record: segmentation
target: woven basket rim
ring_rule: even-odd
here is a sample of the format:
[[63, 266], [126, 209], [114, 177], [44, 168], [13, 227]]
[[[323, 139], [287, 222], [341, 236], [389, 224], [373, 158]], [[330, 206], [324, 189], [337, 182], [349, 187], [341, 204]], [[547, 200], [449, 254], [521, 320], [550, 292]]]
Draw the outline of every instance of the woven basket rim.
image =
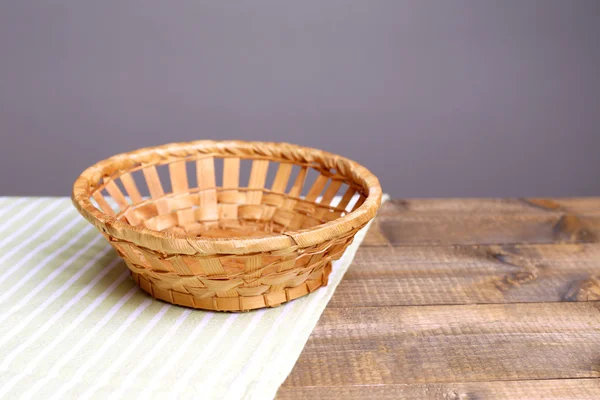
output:
[[[139, 246], [166, 254], [247, 254], [304, 248], [335, 239], [356, 228], [363, 226], [374, 217], [381, 203], [382, 191], [378, 178], [366, 168], [354, 161], [336, 154], [321, 150], [282, 142], [230, 141], [199, 140], [190, 142], [180, 142], [145, 148], [118, 154], [98, 162], [84, 170], [74, 183], [72, 193], [73, 204], [82, 215], [102, 232], [117, 239], [135, 243]], [[198, 154], [250, 158], [255, 155], [306, 163], [315, 162], [337, 170], [362, 186], [368, 193], [366, 200], [359, 208], [337, 219], [311, 228], [260, 237], [211, 238], [183, 235], [134, 226], [102, 212], [91, 203], [91, 193], [104, 177], [126, 172], [136, 166], [148, 166], [164, 164], [176, 159], [191, 157]]]

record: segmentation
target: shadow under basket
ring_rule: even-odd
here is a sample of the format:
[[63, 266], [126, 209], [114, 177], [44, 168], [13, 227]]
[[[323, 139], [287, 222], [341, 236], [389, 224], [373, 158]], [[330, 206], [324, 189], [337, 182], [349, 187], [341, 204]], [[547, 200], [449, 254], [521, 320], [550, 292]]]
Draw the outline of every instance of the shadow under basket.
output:
[[340, 258], [356, 233], [374, 217], [381, 203], [381, 189], [377, 178], [365, 168], [346, 158], [319, 150], [282, 143], [227, 141], [197, 141], [188, 143], [177, 143], [120, 154], [98, 163], [84, 171], [74, 184], [72, 197], [74, 205], [83, 216], [98, 228], [125, 261], [138, 285], [154, 297], [174, 304], [210, 310], [239, 311], [275, 306], [307, 294], [326, 284], [333, 260]]

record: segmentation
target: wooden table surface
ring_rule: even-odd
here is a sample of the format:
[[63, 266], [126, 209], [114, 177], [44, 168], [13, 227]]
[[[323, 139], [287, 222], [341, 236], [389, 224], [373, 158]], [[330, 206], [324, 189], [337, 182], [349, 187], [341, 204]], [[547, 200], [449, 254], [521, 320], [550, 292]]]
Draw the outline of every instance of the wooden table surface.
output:
[[317, 325], [292, 372], [278, 392], [278, 399], [361, 399], [366, 398], [485, 399], [600, 398], [600, 297], [600, 198], [572, 199], [485, 199], [393, 200], [384, 205], [343, 280]]

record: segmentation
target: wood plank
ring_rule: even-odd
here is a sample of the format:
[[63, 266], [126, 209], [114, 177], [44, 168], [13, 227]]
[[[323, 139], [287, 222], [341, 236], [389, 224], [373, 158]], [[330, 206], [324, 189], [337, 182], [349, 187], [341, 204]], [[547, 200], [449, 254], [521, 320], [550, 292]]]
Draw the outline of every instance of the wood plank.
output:
[[600, 234], [600, 216], [579, 216], [571, 214], [560, 214], [545, 213], [537, 215], [533, 214], [521, 215], [457, 215], [422, 215], [379, 216], [377, 227], [390, 244], [397, 246], [420, 245], [427, 245], [432, 246], [443, 245], [486, 244], [545, 243], [575, 243], [596, 242]]
[[600, 214], [600, 197], [588, 197], [586, 198], [469, 198], [421, 199], [393, 199], [383, 206], [380, 216], [416, 214], [425, 215], [452, 215], [465, 214], [469, 215], [480, 214], [510, 215], [561, 214], [565, 213], [594, 216]]
[[493, 215], [526, 215], [545, 214], [549, 212], [560, 213], [560, 211], [545, 207], [542, 207], [531, 203], [524, 199], [520, 199], [510, 198], [506, 199], [492, 198], [458, 198], [454, 199], [393, 199], [389, 203], [387, 212], [382, 214], [382, 216], [392, 215], [392, 206], [394, 207], [393, 214], [406, 216], [411, 215], [431, 216], [440, 215], [444, 216], [451, 215], [474, 215], [478, 214]]
[[372, 247], [359, 249], [351, 266], [338, 287], [328, 307], [359, 307], [415, 305], [576, 301], [600, 300], [600, 244], [551, 244], [545, 245], [440, 246]]
[[[421, 232], [420, 236], [411, 238], [412, 241], [423, 241], [424, 236], [433, 244], [440, 241], [440, 236], [461, 234], [457, 237], [445, 239], [445, 243], [476, 243], [482, 233], [496, 230], [497, 235], [503, 232], [504, 239], [500, 236], [501, 241], [516, 242], [529, 239], [541, 243], [567, 240], [582, 225], [579, 221], [583, 216], [600, 217], [600, 198], [592, 197], [587, 198], [541, 199], [537, 198], [527, 199], [401, 199], [391, 200], [383, 204], [372, 227], [367, 234], [362, 247], [387, 246], [391, 244], [382, 230], [382, 224], [390, 236], [396, 239], [395, 244], [406, 244], [406, 236], [411, 237], [416, 232]], [[591, 218], [594, 233], [600, 231], [598, 218]], [[519, 228], [514, 233], [511, 239], [510, 228]], [[582, 241], [595, 241], [590, 236]], [[414, 230], [415, 225], [421, 225], [421, 229]], [[468, 226], [464, 225], [464, 219], [475, 221], [467, 221]], [[589, 232], [581, 232], [581, 236], [585, 236]], [[548, 229], [557, 227], [558, 232]], [[562, 226], [559, 222], [564, 215]], [[563, 232], [570, 228], [572, 232]], [[471, 232], [464, 232], [468, 227]]]
[[476, 305], [326, 309], [287, 381], [285, 386], [327, 386], [440, 383], [485, 381], [578, 378], [600, 378], [600, 304], [595, 302], [580, 303], [540, 303], [497, 305]]
[[282, 400], [304, 399], [321, 400], [341, 399], [348, 400], [377, 399], [386, 400], [409, 399], [468, 400], [484, 399], [507, 400], [522, 399], [535, 400], [568, 399], [600, 399], [600, 379], [561, 379], [559, 380], [537, 380], [482, 382], [398, 385], [369, 385], [325, 387], [295, 387], [285, 386], [281, 387], [277, 395], [277, 399]]
[[392, 200], [384, 204], [380, 210], [376, 222], [365, 239], [365, 247], [374, 246], [382, 246], [477, 244], [596, 242], [600, 236], [600, 198], [568, 199], [426, 199]]

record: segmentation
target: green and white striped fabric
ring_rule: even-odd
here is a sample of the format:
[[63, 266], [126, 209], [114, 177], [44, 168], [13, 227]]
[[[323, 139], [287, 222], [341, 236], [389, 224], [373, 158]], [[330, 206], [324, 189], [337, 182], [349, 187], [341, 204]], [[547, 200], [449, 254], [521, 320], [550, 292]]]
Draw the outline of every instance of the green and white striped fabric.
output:
[[76, 398], [141, 398], [266, 399], [273, 398], [279, 386], [290, 372], [318, 319], [350, 263], [366, 231], [361, 231], [343, 257], [335, 263], [328, 287], [277, 308], [234, 314], [207, 312], [178, 307], [154, 300], [137, 288], [124, 264], [97, 231], [78, 214], [67, 198], [0, 198], [0, 398], [53, 399]]

